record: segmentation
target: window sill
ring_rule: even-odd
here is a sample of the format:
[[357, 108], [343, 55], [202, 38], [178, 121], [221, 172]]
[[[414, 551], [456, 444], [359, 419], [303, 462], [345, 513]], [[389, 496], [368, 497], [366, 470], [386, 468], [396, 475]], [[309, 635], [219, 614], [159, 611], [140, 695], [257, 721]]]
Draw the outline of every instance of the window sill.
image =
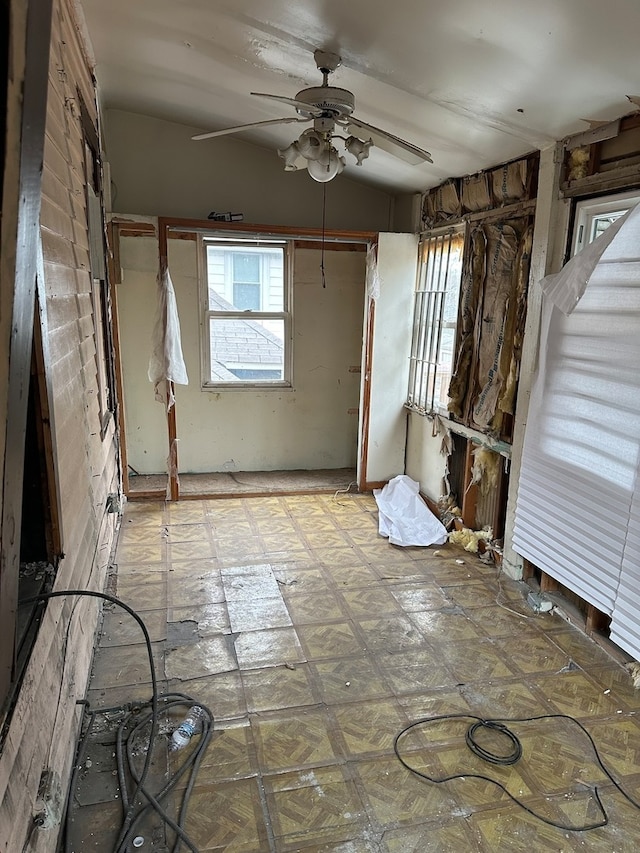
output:
[[291, 383], [287, 382], [277, 383], [258, 383], [240, 382], [236, 383], [228, 382], [216, 384], [205, 384], [201, 385], [201, 391], [206, 392], [239, 391], [243, 392], [248, 391], [254, 392], [258, 391], [281, 392], [293, 391], [294, 389]]
[[510, 444], [504, 441], [495, 438], [480, 431], [450, 419], [448, 413], [439, 411], [426, 412], [405, 404], [405, 408], [410, 412], [419, 416], [433, 420], [439, 417], [447, 429], [454, 433], [469, 439], [475, 443], [484, 446], [508, 459], [511, 459], [512, 448]]

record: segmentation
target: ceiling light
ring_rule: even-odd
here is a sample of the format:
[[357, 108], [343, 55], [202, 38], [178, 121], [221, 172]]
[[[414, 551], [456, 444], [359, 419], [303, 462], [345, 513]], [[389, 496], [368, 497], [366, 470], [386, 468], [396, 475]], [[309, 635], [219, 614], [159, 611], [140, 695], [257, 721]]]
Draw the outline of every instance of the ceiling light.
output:
[[346, 151], [355, 158], [357, 165], [361, 165], [362, 161], [369, 156], [369, 150], [373, 143], [371, 139], [364, 141], [354, 136], [345, 137], [333, 133], [335, 126], [335, 119], [331, 117], [322, 117], [322, 124], [316, 127], [307, 129], [293, 142], [288, 147], [278, 150], [278, 154], [285, 162], [285, 171], [296, 171], [305, 167], [312, 178], [320, 182], [328, 182], [343, 171], [346, 161], [333, 144], [334, 140], [339, 140], [344, 146]]
[[353, 136], [349, 136], [345, 142], [345, 149], [356, 158], [358, 167], [363, 163], [361, 162], [369, 156], [369, 150], [373, 143], [371, 139], [365, 142]]
[[310, 176], [315, 180], [319, 182], [327, 182], [331, 180], [343, 170], [345, 165], [345, 160], [339, 154], [335, 147], [331, 146], [329, 150], [325, 149], [319, 159], [308, 160], [307, 165], [307, 170]]
[[326, 147], [326, 143], [323, 134], [314, 129], [307, 129], [301, 135], [298, 140], [297, 145], [300, 152], [307, 160], [316, 160], [320, 159]]
[[298, 142], [296, 140], [286, 148], [277, 150], [278, 155], [285, 161], [285, 171], [297, 171], [305, 166], [305, 159], [298, 147]]

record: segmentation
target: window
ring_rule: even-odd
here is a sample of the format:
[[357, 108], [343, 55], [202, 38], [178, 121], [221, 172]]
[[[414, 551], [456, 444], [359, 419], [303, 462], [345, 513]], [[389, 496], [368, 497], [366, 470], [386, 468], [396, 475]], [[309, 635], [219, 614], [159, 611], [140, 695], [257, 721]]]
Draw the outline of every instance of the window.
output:
[[456, 326], [461, 277], [464, 236], [461, 227], [436, 236], [425, 237], [420, 244], [414, 304], [413, 325], [407, 406], [422, 413], [447, 412], [448, 389], [453, 367]]
[[204, 273], [202, 277], [204, 314], [203, 331], [203, 387], [233, 387], [274, 385], [280, 387], [290, 385], [290, 354], [291, 326], [288, 242], [230, 238], [204, 237], [202, 254]]
[[576, 216], [572, 250], [572, 256], [592, 242], [603, 233], [612, 223], [640, 201], [640, 197], [636, 191], [609, 196], [595, 200], [591, 199], [578, 203], [576, 207]]

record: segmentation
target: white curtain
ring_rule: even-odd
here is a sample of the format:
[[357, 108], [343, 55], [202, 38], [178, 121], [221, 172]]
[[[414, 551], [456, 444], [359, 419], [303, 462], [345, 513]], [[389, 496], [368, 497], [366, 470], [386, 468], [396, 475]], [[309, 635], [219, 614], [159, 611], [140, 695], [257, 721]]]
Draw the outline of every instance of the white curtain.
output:
[[638, 475], [640, 454], [640, 206], [636, 207], [566, 265], [562, 272], [542, 282], [545, 293], [539, 363], [531, 395], [517, 498], [514, 545], [516, 551], [604, 612], [612, 615], [611, 638], [634, 656], [640, 657], [640, 558]]

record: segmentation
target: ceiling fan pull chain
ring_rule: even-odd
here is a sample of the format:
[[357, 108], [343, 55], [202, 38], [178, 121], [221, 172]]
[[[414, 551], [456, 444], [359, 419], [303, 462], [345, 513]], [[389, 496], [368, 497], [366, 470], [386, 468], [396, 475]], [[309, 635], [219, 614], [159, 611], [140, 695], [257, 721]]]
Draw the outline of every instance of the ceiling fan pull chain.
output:
[[325, 233], [326, 211], [326, 194], [327, 184], [323, 183], [322, 219], [322, 230], [321, 253], [321, 264], [320, 266], [321, 270], [322, 284], [323, 288], [326, 288], [325, 268], [324, 262], [325, 248]]

